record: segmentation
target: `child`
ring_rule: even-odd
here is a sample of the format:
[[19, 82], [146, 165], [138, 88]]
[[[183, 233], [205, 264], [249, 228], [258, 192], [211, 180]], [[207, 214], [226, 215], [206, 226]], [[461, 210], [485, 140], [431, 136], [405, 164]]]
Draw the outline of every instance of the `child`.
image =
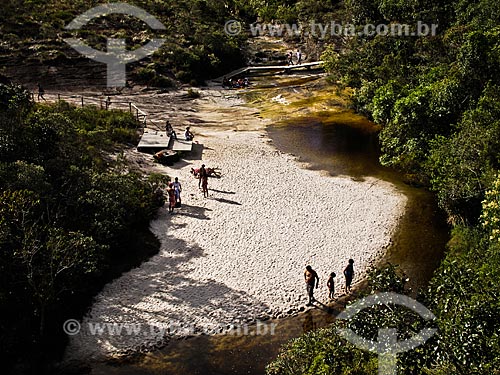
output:
[[336, 275], [334, 272], [332, 272], [327, 282], [327, 285], [329, 289], [329, 298], [330, 300], [334, 299], [335, 286], [335, 282], [334, 279]]

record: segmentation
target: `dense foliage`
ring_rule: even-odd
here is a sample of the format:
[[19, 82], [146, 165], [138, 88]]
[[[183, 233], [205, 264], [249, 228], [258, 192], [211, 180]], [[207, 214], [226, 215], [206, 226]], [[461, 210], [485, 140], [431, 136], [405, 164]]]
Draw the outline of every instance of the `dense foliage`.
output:
[[164, 199], [157, 191], [159, 183], [167, 179], [155, 176], [148, 180], [127, 169], [122, 157], [115, 161], [111, 155], [118, 155], [126, 142], [136, 141], [138, 125], [132, 116], [126, 113], [74, 107], [62, 102], [52, 106], [39, 106], [31, 102], [29, 94], [21, 87], [0, 85], [0, 302], [2, 309], [0, 324], [1, 348], [9, 359], [14, 360], [22, 353], [35, 362], [32, 366], [39, 366], [33, 353], [44, 353], [44, 345], [64, 341], [61, 326], [63, 319], [79, 317], [86, 306], [89, 298], [104, 282], [123, 270], [118, 265], [133, 264], [151, 253], [154, 243], [146, 244], [149, 222]]
[[[355, 37], [345, 41], [342, 54], [331, 48], [323, 54], [329, 69], [336, 78], [356, 89], [354, 97], [356, 108], [370, 116], [383, 127], [380, 137], [382, 152], [382, 163], [404, 170], [416, 180], [429, 185], [437, 193], [440, 204], [455, 221], [477, 222], [484, 193], [492, 183], [499, 168], [500, 145], [499, 140], [500, 59], [499, 48], [500, 4], [489, 0], [469, 2], [459, 1], [444, 1], [440, 3], [422, 4], [391, 1], [378, 1], [350, 0], [347, 4], [353, 20], [359, 23], [404, 23], [415, 26], [420, 21], [429, 24], [438, 24], [437, 35], [422, 37], [389, 36]], [[483, 16], [486, 8], [489, 16]]]
[[[113, 0], [102, 1], [98, 0], [8, 0], [2, 7], [0, 14], [0, 64], [5, 65], [5, 74], [26, 84], [35, 79], [47, 86], [66, 83], [66, 77], [71, 77], [72, 84], [105, 85], [105, 66], [81, 56], [65, 42], [65, 38], [78, 38], [94, 49], [106, 52], [108, 37], [125, 39], [128, 50], [136, 50], [154, 38], [161, 38], [166, 40], [162, 47], [151, 56], [128, 66], [129, 80], [135, 83], [158, 87], [172, 87], [179, 81], [194, 85], [203, 84], [206, 79], [222, 75], [244, 65], [245, 44], [250, 31], [249, 24], [257, 21], [300, 24], [303, 36], [311, 20], [328, 22], [339, 8], [340, 0], [321, 1], [317, 0], [155, 0], [128, 0], [123, 2], [139, 7], [155, 17], [165, 26], [167, 30], [152, 30], [143, 22], [137, 18], [124, 15], [110, 15], [94, 19], [78, 31], [66, 30], [66, 26], [79, 15], [94, 7]], [[236, 35], [228, 35], [225, 31], [225, 23], [235, 19], [242, 23], [242, 31]], [[321, 48], [315, 47], [315, 43], [308, 43], [308, 54], [314, 52], [317, 57]], [[37, 75], [25, 66], [36, 67]]]
[[[439, 24], [437, 35], [424, 37], [382, 36], [358, 36], [342, 39], [343, 44], [329, 47], [323, 57], [334, 79], [354, 88], [353, 102], [357, 110], [366, 114], [383, 127], [380, 136], [382, 163], [402, 170], [415, 182], [428, 186], [436, 192], [440, 205], [448, 214], [454, 226], [446, 255], [426, 290], [417, 297], [436, 315], [437, 334], [423, 346], [399, 357], [398, 374], [498, 374], [500, 361], [500, 208], [500, 77], [500, 4], [490, 0], [463, 1], [407, 2], [388, 0], [347, 0], [346, 7], [347, 21], [357, 25], [403, 23], [415, 26], [418, 21]], [[364, 374], [375, 373], [374, 357], [351, 346], [336, 334], [337, 321], [334, 326], [302, 337], [288, 344], [278, 359], [268, 367], [268, 374]], [[361, 326], [368, 326], [374, 322], [387, 327], [414, 326], [399, 312], [395, 321], [389, 316], [369, 311]], [[386, 278], [389, 271], [382, 270], [383, 278], [391, 281], [374, 289], [387, 290], [392, 283], [401, 284], [396, 274]]]

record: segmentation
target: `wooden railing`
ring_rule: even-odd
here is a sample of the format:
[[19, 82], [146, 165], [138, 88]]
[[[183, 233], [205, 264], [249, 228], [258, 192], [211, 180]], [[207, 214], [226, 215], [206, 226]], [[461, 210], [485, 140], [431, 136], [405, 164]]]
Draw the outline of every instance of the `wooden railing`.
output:
[[138, 122], [139, 122], [145, 127], [147, 126], [148, 114], [144, 111], [139, 108], [136, 104], [131, 101], [117, 100], [115, 98], [111, 98], [111, 96], [102, 96], [102, 95], [94, 97], [93, 96], [77, 95], [71, 95], [57, 93], [57, 100], [60, 101], [62, 100], [70, 102], [70, 101], [64, 99], [71, 99], [72, 104], [76, 104], [82, 107], [86, 105], [92, 105], [97, 107], [101, 109], [109, 110], [113, 106], [114, 109], [120, 109], [125, 111], [127, 110], [134, 115]]

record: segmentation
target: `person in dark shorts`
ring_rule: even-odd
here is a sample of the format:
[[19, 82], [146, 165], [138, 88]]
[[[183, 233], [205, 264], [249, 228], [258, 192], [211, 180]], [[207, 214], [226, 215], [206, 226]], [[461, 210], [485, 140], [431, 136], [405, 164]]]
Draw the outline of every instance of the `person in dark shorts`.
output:
[[334, 277], [335, 279], [336, 275], [334, 272], [332, 272], [327, 282], [327, 285], [329, 289], [329, 300], [334, 299], [335, 287], [335, 282]]
[[47, 100], [44, 97], [45, 91], [43, 87], [42, 87], [40, 83], [37, 84], [38, 88], [38, 100], [39, 102], [41, 98], [42, 99], [45, 101]]
[[205, 165], [203, 164], [200, 169], [199, 172], [199, 188], [201, 184], [201, 186], [203, 193], [204, 197], [208, 197], [208, 173], [206, 169], [205, 170]]
[[194, 134], [190, 131], [190, 127], [188, 127], [190, 126], [186, 127], [185, 134], [185, 140], [188, 141], [192, 141], [194, 138]]
[[319, 278], [316, 272], [316, 270], [315, 272], [309, 264], [306, 268], [304, 272], [304, 276], [307, 288], [308, 297], [308, 301], [307, 306], [311, 306], [313, 304], [311, 303], [315, 301], [313, 294], [314, 294], [314, 287], [318, 288], [319, 284]]
[[346, 285], [345, 289], [346, 293], [350, 292], [351, 288], [351, 284], [354, 276], [354, 269], [353, 267], [354, 261], [353, 259], [349, 259], [348, 264], [345, 269], [344, 272], [345, 279], [346, 281]]

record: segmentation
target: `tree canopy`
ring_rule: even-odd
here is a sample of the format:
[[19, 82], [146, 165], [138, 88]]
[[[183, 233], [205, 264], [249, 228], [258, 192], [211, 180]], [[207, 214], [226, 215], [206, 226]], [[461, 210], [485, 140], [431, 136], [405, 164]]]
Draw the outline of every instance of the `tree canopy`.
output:
[[167, 181], [167, 177], [149, 179], [127, 168], [123, 161], [114, 161], [110, 156], [137, 139], [137, 124], [132, 115], [117, 111], [105, 111], [89, 108], [76, 108], [62, 102], [49, 106], [37, 105], [31, 101], [29, 93], [21, 87], [0, 84], [0, 279], [0, 300], [2, 304], [2, 318], [0, 328], [3, 349], [12, 361], [24, 352], [30, 362], [30, 353], [43, 351], [45, 342], [65, 342], [60, 328], [63, 316], [80, 314], [88, 298], [119, 271], [116, 267], [123, 259], [140, 260], [151, 249], [144, 243], [150, 220], [162, 203], [162, 195], [158, 195], [159, 183]]

